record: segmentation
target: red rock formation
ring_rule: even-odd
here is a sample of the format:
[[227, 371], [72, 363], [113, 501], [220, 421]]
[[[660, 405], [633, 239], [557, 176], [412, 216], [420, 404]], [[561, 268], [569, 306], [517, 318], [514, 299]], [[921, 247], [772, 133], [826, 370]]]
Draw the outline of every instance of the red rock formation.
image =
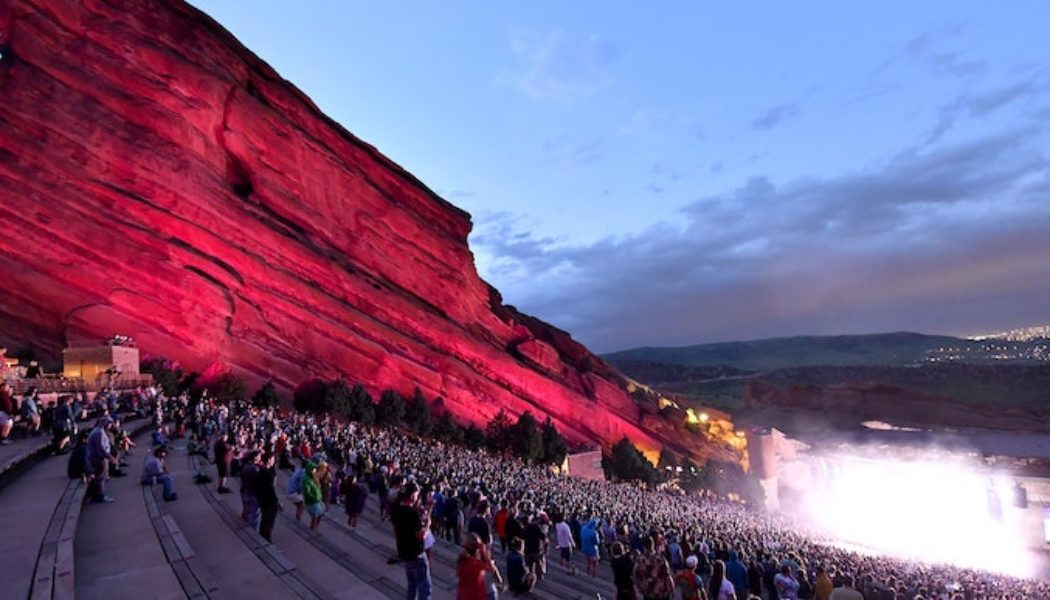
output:
[[569, 439], [614, 442], [625, 434], [647, 448], [666, 445], [702, 459], [710, 449], [684, 434], [679, 419], [642, 429], [643, 404], [624, 393], [623, 377], [563, 332], [508, 307], [477, 275], [467, 243], [471, 217], [442, 199], [403, 169], [326, 117], [303, 95], [205, 15], [182, 2], [139, 0], [5, 0], [0, 6], [0, 198], [1, 343], [32, 346], [55, 358], [69, 339], [132, 335], [146, 352], [170, 357], [197, 371], [222, 363], [256, 383], [269, 377], [288, 390], [309, 377], [342, 374], [373, 389], [422, 390], [461, 418], [481, 423], [503, 408], [513, 415], [528, 409], [551, 416]]

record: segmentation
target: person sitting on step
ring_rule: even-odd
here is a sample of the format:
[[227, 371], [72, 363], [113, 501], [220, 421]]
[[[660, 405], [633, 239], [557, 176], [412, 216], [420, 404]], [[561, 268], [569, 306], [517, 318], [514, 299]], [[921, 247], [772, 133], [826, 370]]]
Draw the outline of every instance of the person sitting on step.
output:
[[162, 445], [154, 449], [153, 453], [144, 463], [141, 480], [142, 485], [151, 485], [159, 483], [163, 485], [163, 498], [167, 501], [172, 501], [177, 499], [177, 494], [174, 490], [174, 476], [168, 471], [164, 461], [168, 452], [166, 446]]

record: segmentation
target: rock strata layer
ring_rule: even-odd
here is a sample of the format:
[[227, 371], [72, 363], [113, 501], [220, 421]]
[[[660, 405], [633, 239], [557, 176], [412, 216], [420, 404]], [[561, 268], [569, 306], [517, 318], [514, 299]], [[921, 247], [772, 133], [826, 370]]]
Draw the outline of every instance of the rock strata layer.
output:
[[507, 306], [477, 274], [467, 242], [471, 217], [437, 196], [413, 176], [321, 113], [311, 101], [204, 14], [181, 1], [55, 0], [7, 0], [0, 4], [0, 243], [0, 344], [35, 347], [36, 353], [56, 359], [67, 342], [119, 333], [134, 336], [145, 352], [172, 358], [197, 371], [226, 367], [256, 383], [268, 378], [287, 390], [310, 378], [341, 374], [376, 391], [392, 388], [409, 394], [416, 387], [464, 420], [482, 424], [500, 410], [549, 414], [570, 440], [612, 443], [626, 435], [650, 451], [664, 445], [700, 459], [725, 451], [684, 430], [680, 418], [661, 416], [652, 397], [625, 393], [626, 379], [563, 332]]

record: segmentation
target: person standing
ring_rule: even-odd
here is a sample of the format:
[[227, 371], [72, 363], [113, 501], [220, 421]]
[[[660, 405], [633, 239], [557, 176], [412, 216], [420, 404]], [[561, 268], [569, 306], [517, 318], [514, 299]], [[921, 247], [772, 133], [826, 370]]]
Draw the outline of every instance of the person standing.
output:
[[535, 574], [537, 584], [544, 578], [547, 568], [546, 558], [549, 546], [548, 537], [541, 524], [541, 518], [537, 515], [531, 518], [523, 533], [526, 564], [529, 570]]
[[571, 562], [573, 550], [575, 546], [570, 527], [563, 515], [559, 515], [555, 528], [555, 532], [556, 544], [559, 551], [560, 559], [560, 564], [575, 575], [575, 569]]
[[651, 536], [645, 538], [642, 543], [644, 551], [636, 560], [633, 574], [635, 584], [641, 596], [646, 600], [670, 600], [674, 589], [674, 584], [667, 561], [660, 553], [656, 552], [655, 540]]
[[599, 557], [600, 537], [598, 531], [598, 524], [594, 519], [590, 519], [582, 526], [580, 536], [581, 542], [580, 546], [581, 552], [584, 556], [586, 560], [586, 573], [592, 577], [596, 577], [598, 569]]
[[463, 546], [463, 550], [457, 559], [457, 600], [488, 600], [489, 592], [485, 582], [485, 572], [491, 572], [497, 583], [503, 584], [501, 574], [489, 554], [488, 545], [483, 542], [478, 534], [471, 532], [466, 535]]
[[493, 520], [493, 524], [496, 534], [500, 541], [501, 551], [506, 552], [508, 547], [508, 539], [506, 533], [506, 525], [510, 515], [508, 500], [505, 498], [501, 500], [499, 509], [495, 514]]
[[848, 575], [844, 575], [842, 579], [842, 586], [835, 588], [829, 596], [829, 600], [864, 600], [863, 594], [854, 587], [854, 581], [852, 577]]
[[675, 583], [682, 600], [706, 600], [707, 596], [702, 580], [696, 572], [698, 564], [698, 560], [696, 556], [691, 555], [685, 559], [682, 568], [677, 571], [675, 577]]
[[102, 416], [98, 421], [95, 427], [88, 436], [87, 445], [87, 456], [92, 472], [92, 478], [89, 485], [88, 494], [91, 499], [96, 502], [111, 502], [114, 500], [105, 494], [105, 482], [108, 478], [110, 465], [117, 465], [117, 460], [113, 455], [109, 436], [106, 430], [113, 420], [108, 416]]
[[306, 463], [302, 486], [302, 493], [306, 511], [311, 518], [310, 527], [311, 531], [316, 531], [322, 519], [325, 512], [325, 507], [322, 492], [316, 476], [316, 465], [311, 462]]
[[287, 499], [295, 506], [295, 520], [300, 523], [305, 508], [303, 494], [303, 484], [306, 474], [306, 466], [308, 461], [302, 458], [300, 466], [295, 469], [286, 486]]
[[463, 516], [461, 508], [460, 500], [453, 489], [450, 488], [445, 491], [444, 511], [445, 529], [446, 539], [456, 545], [460, 544], [461, 533], [463, 522]]
[[748, 575], [747, 568], [742, 561], [743, 559], [736, 550], [729, 551], [729, 560], [726, 564], [726, 577], [733, 585], [736, 596], [741, 599], [745, 599], [749, 596], [748, 587]]
[[261, 514], [259, 504], [255, 495], [254, 480], [259, 471], [258, 464], [258, 454], [253, 451], [247, 453], [243, 459], [244, 463], [240, 472], [241, 487], [240, 491], [242, 503], [242, 519], [254, 529], [258, 528]]
[[53, 450], [56, 454], [60, 454], [64, 453], [72, 437], [75, 433], [75, 422], [73, 416], [73, 412], [69, 402], [70, 396], [63, 395], [58, 398], [58, 406], [56, 407], [52, 421], [52, 428], [53, 438], [52, 442]]
[[232, 447], [233, 443], [232, 434], [228, 440], [224, 435], [219, 435], [213, 447], [214, 461], [217, 469], [218, 485], [217, 491], [220, 493], [229, 493], [230, 491], [226, 484], [232, 462], [233, 451]]
[[476, 512], [468, 521], [467, 529], [468, 533], [474, 533], [479, 537], [482, 543], [491, 549], [492, 539], [491, 526], [489, 520], [490, 507], [487, 500], [483, 500], [478, 503]]
[[358, 474], [352, 470], [348, 475], [343, 484], [343, 490], [345, 509], [347, 516], [347, 523], [350, 528], [356, 529], [357, 521], [359, 516], [364, 510], [368, 494], [367, 486], [359, 480]]
[[774, 585], [777, 591], [779, 598], [783, 600], [798, 600], [798, 591], [800, 586], [798, 582], [792, 575], [792, 570], [788, 563], [781, 566], [780, 571], [774, 578]]
[[260, 511], [259, 530], [262, 537], [269, 542], [272, 542], [272, 534], [277, 514], [280, 509], [279, 500], [275, 490], [275, 484], [276, 476], [274, 454], [265, 451], [261, 456], [257, 472], [253, 480], [254, 494]]
[[419, 489], [415, 482], [410, 481], [403, 486], [400, 495], [400, 501], [391, 507], [390, 516], [395, 535], [398, 556], [405, 566], [407, 585], [406, 600], [430, 600], [432, 586], [429, 562], [424, 550], [424, 539], [429, 528], [430, 513], [421, 514], [419, 507]]
[[716, 560], [713, 564], [712, 577], [709, 586], [709, 596], [710, 600], [738, 600], [736, 595], [734, 586], [726, 577], [726, 565], [724, 561], [720, 560]]
[[636, 600], [634, 580], [634, 562], [630, 554], [622, 542], [615, 542], [611, 547], [611, 565], [614, 577], [614, 582], [617, 592], [616, 600]]
[[15, 402], [9, 385], [5, 382], [0, 382], [0, 445], [8, 445], [12, 443], [9, 437], [13, 427], [15, 412]]
[[823, 566], [816, 566], [816, 572], [814, 596], [815, 600], [829, 600], [834, 587], [831, 579], [826, 570]]
[[524, 541], [519, 537], [512, 537], [508, 542], [508, 551], [506, 556], [507, 568], [507, 580], [509, 589], [513, 594], [518, 595], [531, 591], [536, 583], [536, 576], [528, 570], [523, 553], [524, 547]]

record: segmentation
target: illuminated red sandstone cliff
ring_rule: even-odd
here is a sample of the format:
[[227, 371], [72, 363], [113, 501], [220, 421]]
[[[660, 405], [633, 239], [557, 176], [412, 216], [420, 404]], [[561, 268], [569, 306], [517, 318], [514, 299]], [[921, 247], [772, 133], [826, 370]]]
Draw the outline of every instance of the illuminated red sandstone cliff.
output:
[[218, 361], [256, 382], [266, 377], [289, 389], [308, 377], [342, 374], [375, 390], [391, 387], [409, 393], [416, 385], [461, 418], [481, 424], [503, 406], [513, 415], [528, 409], [551, 416], [569, 439], [613, 442], [625, 434], [650, 449], [666, 445], [700, 457], [718, 450], [683, 431], [680, 418], [662, 419], [653, 400], [625, 394], [623, 377], [561, 331], [503, 305], [498, 294], [477, 276], [467, 242], [471, 217], [440, 198], [410, 174], [326, 117], [302, 94], [204, 14], [179, 1], [5, 0], [0, 6], [0, 254], [0, 343], [35, 346], [40, 353], [56, 356], [69, 338], [132, 334], [146, 352], [171, 357], [198, 371]]

